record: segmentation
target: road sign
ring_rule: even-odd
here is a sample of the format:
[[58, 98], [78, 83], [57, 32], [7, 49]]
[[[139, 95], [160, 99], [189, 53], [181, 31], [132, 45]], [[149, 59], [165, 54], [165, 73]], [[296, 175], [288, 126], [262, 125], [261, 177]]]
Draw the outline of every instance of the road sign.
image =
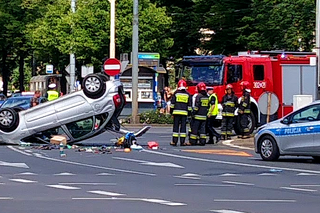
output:
[[118, 59], [114, 58], [111, 58], [107, 59], [104, 63], [104, 71], [107, 75], [111, 76], [115, 76], [119, 74], [120, 74], [121, 68], [121, 63]]
[[46, 73], [51, 74], [53, 74], [53, 65], [46, 65]]

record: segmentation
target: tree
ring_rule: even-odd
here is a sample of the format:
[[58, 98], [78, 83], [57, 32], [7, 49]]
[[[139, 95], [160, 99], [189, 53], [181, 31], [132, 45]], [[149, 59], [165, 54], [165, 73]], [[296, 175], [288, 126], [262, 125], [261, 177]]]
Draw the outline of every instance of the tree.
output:
[[[110, 6], [108, 1], [92, 0], [77, 0], [76, 13], [72, 13], [70, 9], [70, 2], [63, 0], [57, 0], [47, 6], [47, 9], [43, 16], [28, 26], [28, 32], [33, 42], [35, 48], [55, 53], [57, 49], [63, 56], [72, 53], [76, 54], [77, 61], [83, 64], [93, 64], [100, 71], [101, 60], [107, 56], [109, 52], [109, 43]], [[171, 47], [173, 43], [171, 38], [164, 33], [170, 29], [171, 19], [165, 15], [165, 8], [158, 8], [148, 0], [143, 0], [139, 2], [139, 28], [140, 34], [139, 47], [140, 51], [156, 51], [165, 54], [167, 49]], [[133, 5], [132, 0], [123, 0], [117, 1], [116, 10], [116, 43], [118, 55], [123, 52], [131, 52], [132, 42], [132, 11]]]
[[252, 7], [252, 11], [251, 15], [244, 17], [243, 20], [246, 24], [241, 28], [242, 34], [238, 40], [243, 43], [247, 43], [247, 47], [251, 49], [257, 49], [270, 50], [279, 49], [295, 51], [302, 50], [309, 51], [313, 48], [314, 44], [315, 14], [315, 1], [311, 0], [299, 0], [295, 1], [283, 0], [272, 0], [274, 1], [265, 0], [261, 1], [257, 0], [253, 0]]

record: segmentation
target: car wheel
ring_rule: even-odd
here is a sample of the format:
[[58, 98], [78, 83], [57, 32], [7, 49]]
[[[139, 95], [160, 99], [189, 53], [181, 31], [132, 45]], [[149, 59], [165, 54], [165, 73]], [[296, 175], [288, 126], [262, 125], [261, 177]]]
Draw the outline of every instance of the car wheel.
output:
[[266, 135], [267, 136], [263, 136], [260, 141], [260, 145], [259, 148], [260, 154], [263, 160], [271, 161], [276, 160], [278, 159], [280, 155], [278, 146], [277, 145], [273, 137]]
[[5, 132], [10, 132], [17, 128], [19, 122], [19, 118], [18, 113], [14, 110], [9, 108], [5, 108], [0, 110], [0, 129]]
[[85, 77], [83, 81], [83, 90], [86, 96], [90, 98], [96, 99], [101, 97], [104, 94], [105, 90], [106, 87], [105, 82], [102, 78], [102, 77], [96, 74], [92, 74]]

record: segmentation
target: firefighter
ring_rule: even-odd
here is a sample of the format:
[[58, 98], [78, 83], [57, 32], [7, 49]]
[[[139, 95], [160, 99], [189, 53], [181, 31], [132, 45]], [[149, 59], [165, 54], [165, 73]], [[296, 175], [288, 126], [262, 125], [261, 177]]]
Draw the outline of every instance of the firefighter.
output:
[[241, 135], [240, 137], [244, 139], [250, 137], [249, 128], [248, 129], [249, 120], [249, 116], [251, 112], [250, 107], [251, 103], [250, 100], [250, 96], [251, 90], [249, 89], [250, 85], [248, 81], [243, 81], [240, 83], [243, 94], [241, 98], [238, 111], [240, 122], [241, 131]]
[[197, 85], [198, 94], [195, 100], [195, 105], [193, 109], [193, 116], [194, 116], [191, 128], [190, 141], [191, 145], [196, 145], [197, 143], [197, 137], [198, 133], [200, 136], [200, 140], [199, 138], [200, 145], [204, 146], [206, 142], [206, 123], [207, 115], [209, 107], [209, 98], [207, 94], [206, 87], [205, 83], [201, 82]]
[[238, 99], [236, 95], [234, 94], [233, 87], [230, 83], [226, 87], [226, 94], [223, 96], [222, 103], [221, 103], [223, 108], [222, 113], [222, 126], [221, 130], [222, 138], [223, 140], [227, 139], [231, 139], [231, 136], [233, 128], [234, 117], [234, 113], [238, 105]]
[[207, 131], [209, 134], [209, 139], [208, 144], [214, 144], [214, 135], [216, 138], [216, 143], [218, 143], [220, 141], [221, 137], [221, 135], [217, 133], [213, 126], [215, 119], [218, 114], [218, 99], [216, 94], [214, 93], [213, 88], [214, 87], [207, 87], [207, 91], [209, 98], [209, 106], [210, 106], [207, 117], [207, 124], [206, 122], [207, 127]]
[[173, 134], [172, 141], [169, 145], [175, 146], [177, 145], [179, 137], [180, 137], [180, 146], [192, 145], [190, 143], [186, 143], [185, 140], [187, 135], [186, 128], [187, 118], [188, 114], [190, 114], [192, 109], [191, 106], [191, 98], [190, 94], [186, 91], [186, 83], [183, 79], [178, 82], [178, 88], [173, 95], [171, 101], [170, 111], [173, 116], [174, 123], [173, 126]]

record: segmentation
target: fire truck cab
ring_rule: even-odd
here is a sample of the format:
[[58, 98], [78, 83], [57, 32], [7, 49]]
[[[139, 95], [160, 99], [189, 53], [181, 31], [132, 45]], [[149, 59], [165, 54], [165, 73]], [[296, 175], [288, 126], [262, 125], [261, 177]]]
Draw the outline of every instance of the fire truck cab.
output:
[[[251, 88], [251, 112], [249, 126], [250, 132], [253, 132], [254, 128], [259, 125], [280, 118], [293, 110], [293, 95], [312, 95], [314, 101], [317, 99], [318, 90], [317, 73], [315, 63], [316, 57], [315, 53], [296, 52], [262, 51], [260, 52], [241, 52], [236, 56], [224, 56], [220, 55], [206, 56], [185, 56], [182, 61], [181, 71], [178, 74], [179, 78], [185, 78], [187, 82], [188, 90], [192, 95], [196, 92], [195, 90], [197, 83], [204, 82], [208, 86], [214, 87], [214, 91], [217, 95], [220, 103], [225, 92], [225, 86], [230, 83], [233, 86], [236, 96], [240, 99], [242, 95], [240, 84], [243, 81], [249, 81]], [[234, 129], [237, 134], [240, 129], [239, 122], [236, 116]], [[221, 119], [221, 113], [218, 113], [217, 120]], [[218, 105], [221, 112], [222, 106]]]

